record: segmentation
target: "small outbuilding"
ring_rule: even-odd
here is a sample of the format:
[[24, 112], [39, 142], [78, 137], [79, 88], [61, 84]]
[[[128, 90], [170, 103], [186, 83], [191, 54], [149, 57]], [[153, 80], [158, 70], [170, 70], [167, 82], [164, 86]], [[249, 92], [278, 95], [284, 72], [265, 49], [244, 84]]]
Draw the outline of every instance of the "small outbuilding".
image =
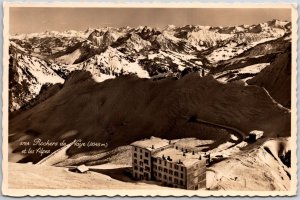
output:
[[87, 173], [89, 169], [88, 167], [84, 165], [82, 165], [72, 168], [70, 168], [69, 171], [79, 173]]
[[259, 130], [254, 130], [250, 132], [248, 138], [250, 142], [254, 142], [262, 137], [263, 137], [264, 132]]

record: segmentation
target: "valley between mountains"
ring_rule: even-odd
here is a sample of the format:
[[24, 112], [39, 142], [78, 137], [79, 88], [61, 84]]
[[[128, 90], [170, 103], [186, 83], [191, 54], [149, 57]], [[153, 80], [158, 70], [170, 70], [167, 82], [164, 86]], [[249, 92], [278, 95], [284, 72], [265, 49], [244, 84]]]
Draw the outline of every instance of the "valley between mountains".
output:
[[[39, 33], [11, 35], [9, 42], [9, 95], [9, 146], [10, 176], [21, 174], [24, 179], [31, 177], [29, 163], [37, 163], [50, 154], [22, 154], [23, 147], [19, 143], [28, 141], [32, 144], [35, 139], [71, 143], [76, 139], [108, 145], [104, 148], [93, 146], [79, 148], [73, 145], [56, 155], [55, 159], [50, 157], [51, 166], [35, 167], [36, 177], [42, 176], [44, 168], [68, 179], [72, 175], [58, 167], [76, 166], [84, 164], [103, 175], [95, 178], [95, 186], [103, 187], [103, 182], [112, 179], [110, 187], [115, 188], [136, 185], [142, 189], [147, 187], [155, 189], [162, 187], [148, 183], [135, 183], [123, 176], [127, 173], [121, 169], [131, 167], [131, 152], [129, 146], [132, 142], [153, 136], [173, 140], [179, 140], [182, 144], [209, 153], [216, 158], [214, 163], [208, 167], [207, 180], [207, 189], [220, 190], [289, 190], [291, 177], [290, 172], [291, 98], [291, 22], [273, 20], [261, 24], [226, 27], [195, 26], [191, 25], [180, 27], [170, 25], [160, 29], [145, 26], [116, 28], [112, 27], [90, 28], [84, 31], [68, 31], [62, 32], [50, 31]], [[246, 138], [252, 130], [260, 130], [264, 132], [263, 138], [255, 143], [244, 142]], [[12, 180], [9, 186], [17, 188], [27, 187], [46, 188], [34, 181], [18, 183]], [[91, 178], [91, 174], [82, 174], [82, 186]], [[70, 187], [57, 178], [51, 182], [60, 183], [60, 187]], [[105, 166], [113, 167], [117, 175], [113, 175]], [[56, 145], [48, 148], [51, 153], [59, 149]]]

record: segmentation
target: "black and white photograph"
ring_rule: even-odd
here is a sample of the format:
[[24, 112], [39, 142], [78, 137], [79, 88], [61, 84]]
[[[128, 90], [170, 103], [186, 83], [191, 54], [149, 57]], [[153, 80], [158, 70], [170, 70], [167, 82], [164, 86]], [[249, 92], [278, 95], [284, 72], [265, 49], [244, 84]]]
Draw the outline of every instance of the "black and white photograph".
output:
[[3, 192], [11, 196], [34, 195], [77, 195], [180, 196], [188, 195], [205, 196], [243, 195], [262, 196], [275, 195], [288, 196], [296, 194], [297, 181], [296, 134], [296, 75], [297, 11], [292, 4], [209, 5], [139, 5], [69, 4], [9, 4], [5, 5], [4, 33], [3, 98], [3, 166], [4, 180]]

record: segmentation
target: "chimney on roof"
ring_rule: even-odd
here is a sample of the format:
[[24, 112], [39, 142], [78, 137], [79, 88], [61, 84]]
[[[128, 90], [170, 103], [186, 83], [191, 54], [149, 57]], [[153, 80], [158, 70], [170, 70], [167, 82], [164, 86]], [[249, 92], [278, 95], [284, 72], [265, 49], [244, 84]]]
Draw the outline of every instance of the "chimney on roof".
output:
[[154, 145], [153, 144], [151, 148], [154, 149]]
[[186, 156], [185, 152], [184, 154], [183, 152], [183, 156]]
[[201, 154], [199, 157], [199, 160], [201, 160]]
[[171, 140], [169, 140], [169, 144], [171, 144]]
[[163, 155], [162, 154], [162, 159], [165, 160], [165, 156]]
[[188, 153], [188, 151], [189, 150], [185, 149], [185, 153]]
[[178, 146], [174, 147], [177, 149], [178, 149]]
[[196, 152], [192, 151], [192, 155], [195, 155], [195, 153]]

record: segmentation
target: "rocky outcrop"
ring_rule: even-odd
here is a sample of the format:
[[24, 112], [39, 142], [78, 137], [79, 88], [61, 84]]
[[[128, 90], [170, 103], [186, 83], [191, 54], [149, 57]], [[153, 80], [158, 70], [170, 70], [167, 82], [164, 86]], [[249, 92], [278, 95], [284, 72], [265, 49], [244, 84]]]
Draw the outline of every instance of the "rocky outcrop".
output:
[[274, 62], [264, 69], [258, 75], [247, 81], [248, 85], [257, 85], [266, 89], [274, 99], [282, 105], [288, 108], [291, 108], [291, 52], [287, 52], [282, 54], [278, 55]]

